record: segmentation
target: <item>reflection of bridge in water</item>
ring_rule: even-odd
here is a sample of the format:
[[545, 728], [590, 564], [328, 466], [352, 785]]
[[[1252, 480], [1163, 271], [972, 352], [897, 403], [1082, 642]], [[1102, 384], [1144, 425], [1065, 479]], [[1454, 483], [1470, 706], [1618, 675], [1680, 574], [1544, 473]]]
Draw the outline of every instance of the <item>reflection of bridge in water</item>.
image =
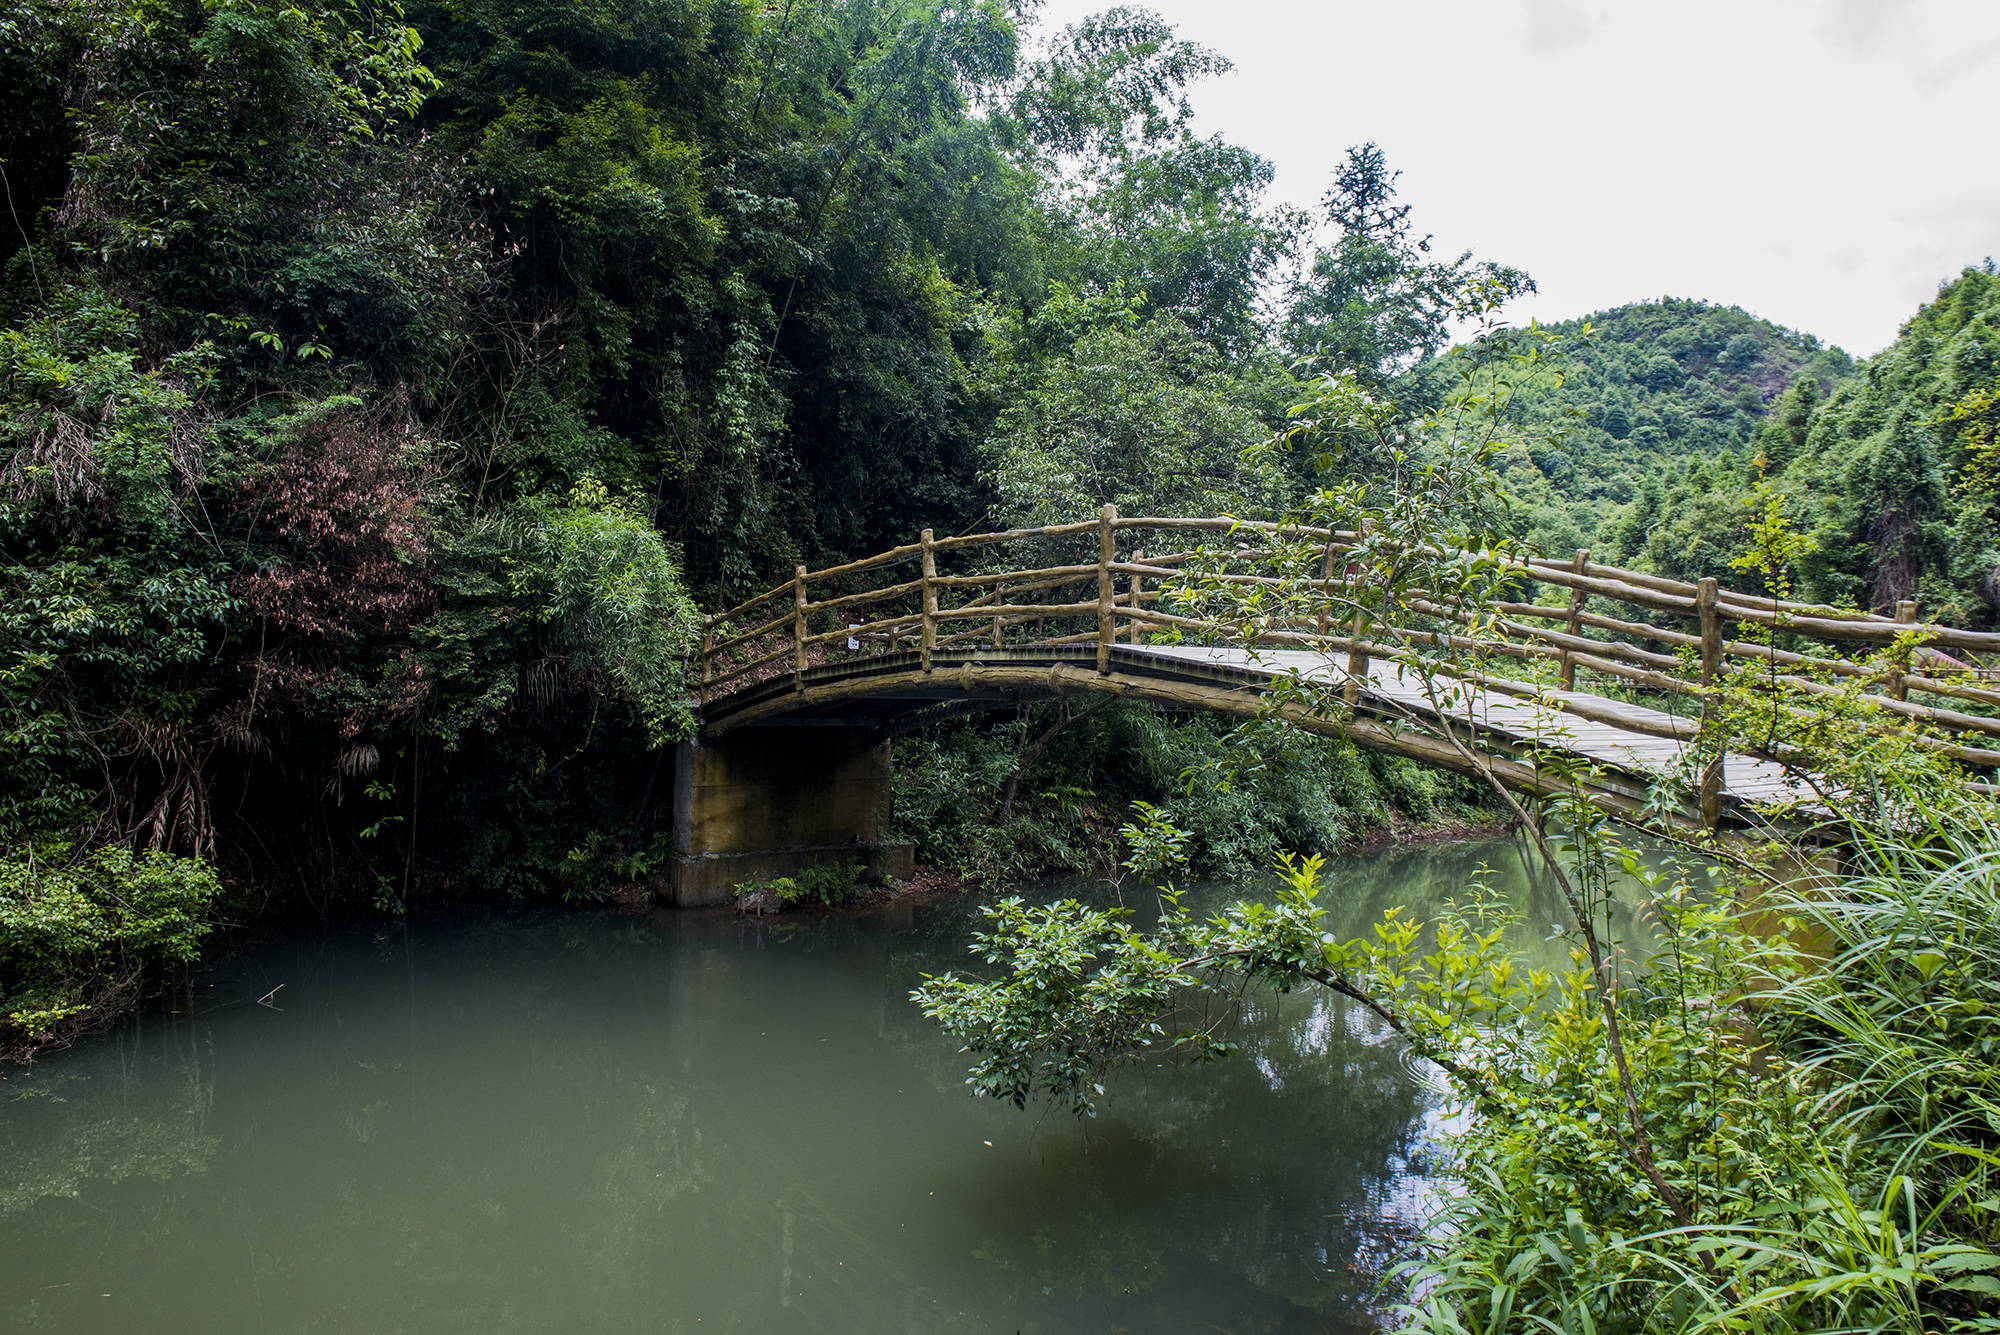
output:
[[[920, 542], [795, 578], [710, 619], [701, 654], [701, 740], [682, 749], [677, 769], [676, 900], [720, 903], [735, 885], [827, 860], [865, 860], [895, 871], [896, 850], [880, 844], [888, 791], [888, 738], [930, 720], [1053, 696], [1108, 695], [1241, 717], [1276, 711], [1308, 731], [1466, 774], [1487, 766], [1501, 783], [1524, 794], [1582, 793], [1614, 812], [1697, 827], [1752, 827], [1772, 805], [1813, 800], [1797, 754], [1763, 752], [1730, 735], [1716, 693], [1727, 683], [1771, 687], [1781, 712], [1834, 695], [1877, 727], [1911, 729], [1919, 743], [1971, 766], [1999, 766], [2000, 719], [1948, 706], [2000, 707], [1977, 655], [2000, 650], [2000, 635], [1918, 623], [1913, 602], [1890, 617], [1772, 599], [1595, 564], [1581, 551], [1572, 562], [1530, 561], [1520, 566], [1521, 585], [1567, 591], [1563, 602], [1497, 601], [1480, 619], [1414, 598], [1429, 625], [1380, 627], [1355, 611], [1368, 566], [1348, 559], [1364, 539], [1352, 533], [1211, 519], [1120, 518], [1108, 507], [1096, 521]], [[1203, 616], [1200, 592], [1221, 586], [1269, 603]]]

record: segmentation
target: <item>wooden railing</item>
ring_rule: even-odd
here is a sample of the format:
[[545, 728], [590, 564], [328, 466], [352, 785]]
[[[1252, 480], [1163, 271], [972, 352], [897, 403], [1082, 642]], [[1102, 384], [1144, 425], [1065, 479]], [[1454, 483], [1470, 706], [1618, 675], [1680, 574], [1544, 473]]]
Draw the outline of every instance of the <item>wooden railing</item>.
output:
[[[1495, 662], [1450, 669], [1488, 689], [1520, 694], [1551, 686], [1574, 693], [1584, 673], [1678, 715], [1677, 700], [1695, 708], [1687, 728], [1720, 729], [1716, 688], [1726, 675], [1754, 663], [1761, 681], [1811, 695], [1861, 689], [1888, 725], [1917, 727], [1921, 743], [1974, 767], [2000, 766], [2000, 751], [1978, 744], [2000, 732], [2000, 712], [2000, 683], [1979, 656], [2000, 653], [2000, 635], [1917, 621], [1916, 604], [1902, 603], [1894, 617], [1743, 593], [1707, 579], [1691, 583], [1592, 562], [1586, 549], [1567, 561], [1530, 559], [1517, 566], [1527, 600], [1491, 602], [1478, 626], [1450, 599], [1404, 603], [1434, 621], [1429, 629], [1373, 625], [1347, 595], [1365, 574], [1342, 560], [1364, 533], [1218, 518], [1121, 517], [1108, 505], [1094, 521], [940, 538], [926, 529], [917, 542], [821, 571], [797, 567], [793, 578], [707, 619], [700, 653], [699, 686], [702, 704], [786, 674], [800, 690], [808, 667], [856, 655], [914, 652], [923, 671], [940, 649], [1096, 644], [1098, 671], [1109, 671], [1113, 643], [1159, 635], [1346, 653], [1350, 703], [1373, 658], [1403, 658], [1415, 644], [1445, 642], [1474, 659], [1521, 663], [1529, 680]], [[1226, 621], [1165, 610], [1186, 603], [1192, 564], [1203, 582], [1250, 590], [1319, 589], [1323, 604], [1302, 618], [1295, 605], [1261, 618], [1253, 608]], [[1272, 575], [1278, 548], [1295, 557], [1304, 543], [1318, 549], [1317, 579]], [[1701, 783], [1704, 814], [1712, 818], [1720, 787], [1720, 745]], [[1531, 600], [1537, 589], [1567, 594], [1559, 604]], [[1743, 626], [1762, 627], [1760, 639], [1741, 639]], [[1588, 717], [1587, 701], [1565, 705]]]

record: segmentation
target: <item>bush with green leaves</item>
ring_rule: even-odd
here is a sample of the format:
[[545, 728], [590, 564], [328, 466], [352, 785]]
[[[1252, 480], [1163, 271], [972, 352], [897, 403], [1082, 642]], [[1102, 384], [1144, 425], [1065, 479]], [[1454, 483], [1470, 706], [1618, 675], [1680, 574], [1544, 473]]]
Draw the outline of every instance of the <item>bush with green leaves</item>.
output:
[[636, 712], [654, 746], [687, 736], [694, 725], [688, 706], [687, 663], [699, 634], [700, 618], [684, 589], [676, 555], [636, 505], [613, 499], [601, 482], [586, 476], [573, 488], [565, 506], [538, 499], [519, 504], [500, 525], [506, 551], [501, 564], [516, 607], [528, 624], [545, 629], [551, 647], [596, 681], [594, 694], [625, 702]]
[[127, 823], [158, 813], [159, 790], [181, 788], [202, 698], [235, 603], [224, 564], [184, 519], [213, 429], [197, 400], [214, 373], [211, 350], [199, 349], [140, 365], [135, 316], [98, 291], [73, 292], [49, 318], [0, 333], [0, 755], [0, 842], [15, 843], [43, 830], [75, 828], [108, 807]]
[[1532, 1027], [1521, 1053], [1563, 1093], [1513, 1110], [1483, 1107], [1453, 1148], [1460, 1186], [1432, 1245], [1405, 1273], [1419, 1294], [1404, 1312], [1410, 1332], [1493, 1332], [1555, 1328], [1612, 1331], [1979, 1331], [2000, 1326], [2000, 1211], [1994, 1168], [2000, 1161], [2000, 1047], [1989, 1018], [2000, 989], [2000, 871], [1990, 813], [1960, 806], [1955, 818], [1917, 834], [1857, 841], [1854, 873], [1838, 882], [1762, 886], [1750, 915], [1739, 916], [1672, 890], [1659, 900], [1660, 950], [1618, 990], [1632, 1085], [1657, 1165], [1679, 1199], [1679, 1212], [1648, 1187], [1615, 1127], [1628, 1116], [1590, 1017], [1572, 1005], [1573, 987]]
[[733, 887], [739, 907], [756, 906], [760, 911], [773, 904], [786, 907], [802, 903], [813, 903], [828, 908], [858, 898], [865, 881], [868, 868], [860, 862], [811, 864], [795, 875], [740, 883]]
[[[1021, 778], [1012, 820], [995, 822], [995, 798], [1021, 761], [1026, 736], [1046, 721], [1046, 705], [1031, 717], [962, 724], [896, 740], [895, 825], [898, 836], [915, 842], [920, 860], [990, 884], [1046, 872], [1089, 872], [1103, 866], [1101, 847], [1133, 800], [1168, 808], [1193, 838], [1192, 865], [1204, 875], [1259, 874], [1283, 848], [1330, 853], [1383, 826], [1427, 824], [1442, 819], [1492, 820], [1492, 812], [1476, 785], [1455, 776], [1335, 741], [1254, 728], [1234, 733], [1228, 721], [1206, 714], [1169, 715], [1144, 706], [1115, 704], [1064, 729]], [[1231, 782], [1220, 786], [1202, 777], [1225, 749], [1239, 757]]]
[[165, 970], [195, 960], [204, 937], [213, 927], [220, 886], [212, 867], [199, 859], [110, 847], [81, 852], [61, 844], [49, 844], [0, 860], [0, 1044], [16, 1051], [31, 1051], [107, 1024]]
[[803, 869], [797, 878], [798, 889], [795, 899], [813, 901], [829, 906], [845, 902], [856, 897], [860, 892], [866, 873], [866, 865], [856, 862], [813, 864]]

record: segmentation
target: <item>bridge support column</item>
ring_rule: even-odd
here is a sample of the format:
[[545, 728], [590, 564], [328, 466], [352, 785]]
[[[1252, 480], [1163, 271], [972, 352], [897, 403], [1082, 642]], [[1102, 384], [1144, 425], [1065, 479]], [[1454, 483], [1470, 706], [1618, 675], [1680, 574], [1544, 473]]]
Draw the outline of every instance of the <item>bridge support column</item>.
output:
[[908, 878], [913, 872], [913, 846], [882, 841], [890, 810], [890, 746], [876, 729], [835, 725], [746, 727], [713, 740], [682, 743], [675, 758], [674, 854], [664, 898], [680, 907], [730, 904], [740, 884], [795, 876], [809, 866], [862, 863], [874, 877]]

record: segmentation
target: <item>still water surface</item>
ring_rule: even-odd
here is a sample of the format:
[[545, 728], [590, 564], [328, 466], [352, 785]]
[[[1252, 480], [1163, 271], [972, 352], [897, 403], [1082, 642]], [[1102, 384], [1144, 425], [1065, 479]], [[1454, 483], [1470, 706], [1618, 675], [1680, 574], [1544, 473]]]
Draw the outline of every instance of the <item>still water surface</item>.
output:
[[[1202, 1069], [1131, 1072], [1096, 1123], [975, 1101], [962, 1085], [964, 1060], [906, 1000], [922, 974], [963, 966], [968, 906], [951, 902], [758, 922], [707, 914], [511, 916], [314, 936], [245, 952], [202, 978], [190, 1016], [159, 1016], [0, 1080], [0, 1330], [64, 1332], [1092, 1332], [1342, 1332], [1372, 1328], [1379, 1271], [1420, 1223], [1429, 1190], [1422, 1173], [1431, 1084], [1368, 1016], [1334, 996], [1247, 999], [1237, 1058]], [[1353, 931], [1393, 904], [1428, 911], [1486, 862], [1533, 923], [1556, 915], [1505, 841], [1423, 847], [1338, 864], [1330, 900]]]

